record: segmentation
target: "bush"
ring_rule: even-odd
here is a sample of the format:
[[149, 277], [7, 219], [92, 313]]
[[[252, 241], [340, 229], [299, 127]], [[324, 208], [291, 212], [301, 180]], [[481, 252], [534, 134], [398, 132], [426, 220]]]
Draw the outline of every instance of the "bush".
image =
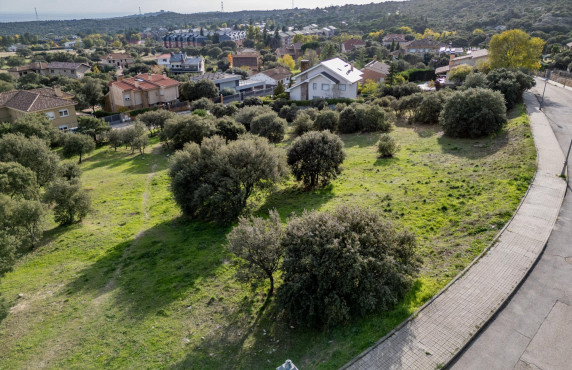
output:
[[463, 83], [463, 88], [487, 88], [488, 86], [488, 82], [486, 74], [478, 72], [473, 72], [473, 73], [468, 74]]
[[270, 112], [258, 116], [252, 120], [250, 128], [251, 133], [267, 138], [270, 142], [275, 143], [282, 141], [284, 137], [287, 124], [285, 120], [281, 118], [274, 112]]
[[293, 174], [298, 181], [302, 181], [307, 187], [316, 187], [318, 184], [325, 185], [337, 177], [341, 171], [340, 167], [345, 157], [343, 149], [343, 143], [338, 136], [325, 130], [321, 132], [315, 131], [310, 131], [295, 139], [287, 151], [287, 161], [291, 168]]
[[245, 106], [262, 106], [263, 104], [263, 102], [261, 98], [259, 97], [248, 97], [243, 100], [244, 107]]
[[338, 129], [339, 115], [336, 111], [328, 110], [330, 109], [326, 109], [319, 112], [315, 120], [314, 125], [315, 129], [320, 131], [324, 130], [328, 130], [334, 133]]
[[449, 73], [449, 80], [453, 82], [457, 85], [461, 85], [465, 80], [468, 75], [474, 72], [474, 70], [472, 66], [466, 65], [461, 65], [451, 69]]
[[523, 92], [536, 85], [532, 77], [520, 71], [501, 68], [493, 70], [487, 75], [488, 87], [496, 91], [500, 91], [504, 96], [507, 108], [508, 109], [512, 108], [517, 103], [521, 101]]
[[216, 125], [212, 117], [200, 117], [199, 115], [178, 115], [168, 120], [162, 133], [161, 134], [161, 138], [171, 144], [174, 149], [182, 149], [185, 143], [194, 142], [200, 144], [205, 137], [213, 136], [217, 131]]
[[322, 110], [328, 106], [328, 104], [326, 100], [322, 98], [315, 98], [311, 100], [311, 107], [316, 108], [319, 110]]
[[91, 200], [86, 191], [81, 188], [79, 183], [71, 183], [62, 179], [58, 179], [51, 183], [44, 194], [44, 198], [46, 202], [55, 204], [54, 209], [54, 217], [55, 221], [62, 225], [69, 225], [77, 221], [81, 221], [86, 216], [90, 210], [91, 204]]
[[284, 308], [288, 318], [294, 323], [315, 327], [331, 327], [357, 316], [363, 316], [369, 313], [383, 311], [395, 306], [410, 288], [420, 266], [417, 255], [415, 236], [408, 232], [397, 232], [391, 223], [383, 221], [377, 214], [365, 209], [343, 206], [330, 213], [304, 212], [302, 216], [290, 220], [282, 239], [285, 255], [282, 267], [283, 273], [283, 283], [277, 291], [279, 305]]
[[421, 101], [415, 110], [414, 117], [415, 121], [424, 123], [429, 124], [434, 124], [439, 122], [440, 114], [448, 96], [450, 95], [448, 89], [444, 90], [441, 90], [437, 92], [431, 92], [423, 94]]
[[294, 122], [293, 121], [294, 133], [296, 136], [300, 136], [307, 132], [311, 131], [313, 128], [314, 123], [312, 119], [306, 113], [302, 112], [298, 116]]
[[319, 111], [315, 108], [308, 108], [303, 110], [303, 112], [309, 116], [313, 121], [315, 121], [319, 113]]
[[280, 109], [279, 116], [282, 118], [286, 119], [286, 121], [290, 123], [294, 121], [296, 119], [299, 109], [295, 104], [293, 104], [289, 106], [284, 106]]
[[145, 124], [145, 126], [149, 129], [152, 134], [153, 131], [158, 129], [163, 130], [164, 127], [167, 120], [174, 117], [175, 113], [165, 110], [161, 109], [158, 110], [146, 112], [138, 116], [137, 119]]
[[385, 86], [382, 87], [380, 92], [382, 97], [388, 96], [392, 96], [399, 99], [405, 96], [411, 95], [416, 93], [420, 93], [422, 91], [417, 84], [409, 82], [401, 85]]
[[373, 132], [378, 131], [387, 132], [391, 130], [391, 123], [385, 119], [385, 111], [380, 107], [376, 105], [356, 104], [356, 110], [357, 120], [359, 125], [358, 129], [363, 132]]
[[230, 104], [226, 105], [219, 103], [215, 104], [214, 104], [213, 108], [210, 110], [213, 115], [218, 118], [220, 118], [224, 116], [232, 116], [238, 112], [238, 108], [234, 105], [230, 105]]
[[440, 122], [444, 129], [446, 135], [453, 137], [475, 138], [489, 135], [500, 130], [506, 122], [506, 109], [502, 94], [488, 89], [476, 88], [453, 93], [446, 103], [441, 114]]
[[270, 187], [287, 173], [287, 166], [282, 152], [269, 143], [267, 139], [251, 135], [245, 135], [235, 141], [226, 142], [223, 138], [216, 136], [209, 138], [205, 138], [200, 146], [195, 143], [186, 144], [184, 149], [175, 153], [170, 162], [169, 174], [171, 178], [171, 187], [175, 200], [187, 217], [209, 220], [230, 221], [235, 220], [247, 205], [247, 201], [254, 191]]
[[63, 148], [62, 153], [64, 157], [69, 158], [78, 155], [79, 159], [78, 163], [82, 163], [82, 156], [94, 150], [95, 148], [95, 143], [89, 135], [79, 134], [69, 134], [65, 141]]
[[283, 107], [288, 105], [288, 100], [280, 98], [270, 103], [270, 107], [273, 108], [271, 109], [278, 113], [282, 108]]
[[68, 161], [64, 161], [59, 164], [58, 173], [59, 177], [71, 182], [79, 181], [82, 172], [79, 166], [74, 162]]
[[233, 140], [237, 140], [239, 136], [245, 134], [246, 130], [244, 126], [236, 121], [230, 117], [225, 117], [217, 119], [216, 123], [217, 135], [224, 137], [228, 141]]
[[372, 101], [372, 104], [374, 104], [384, 108], [389, 108], [396, 99], [392, 96], [386, 96], [382, 98], [377, 98]]
[[360, 128], [360, 124], [358, 120], [358, 116], [356, 111], [355, 106], [351, 105], [342, 110], [339, 116], [339, 123], [338, 128], [341, 133], [351, 133], [358, 132]]
[[398, 149], [398, 145], [393, 137], [386, 133], [381, 134], [377, 143], [377, 146], [380, 157], [392, 157], [396, 153]]
[[393, 106], [397, 116], [402, 117], [406, 115], [413, 117], [415, 111], [417, 110], [423, 99], [423, 93], [417, 93], [411, 95], [405, 96], [396, 101], [394, 101]]
[[207, 111], [209, 111], [214, 107], [214, 103], [209, 99], [204, 97], [194, 101], [190, 104], [190, 110], [191, 112], [196, 110], [199, 109]]
[[240, 123], [244, 125], [247, 130], [250, 131], [251, 123], [254, 118], [258, 116], [273, 112], [269, 107], [249, 106], [251, 107], [245, 107], [239, 110], [235, 116], [235, 120]]

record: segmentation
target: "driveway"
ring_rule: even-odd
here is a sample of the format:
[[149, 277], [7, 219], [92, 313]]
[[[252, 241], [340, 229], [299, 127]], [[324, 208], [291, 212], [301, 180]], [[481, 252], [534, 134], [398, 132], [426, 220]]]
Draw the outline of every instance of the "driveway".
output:
[[[452, 369], [516, 369], [521, 370], [528, 369], [557, 370], [572, 369], [572, 197], [569, 193], [572, 189], [568, 185], [568, 191], [555, 226], [544, 251], [536, 265], [515, 294], [504, 307], [458, 357], [452, 365]], [[572, 138], [572, 91], [547, 84], [543, 110], [550, 123], [564, 154], [566, 154]], [[545, 85], [543, 80], [537, 78], [537, 86], [531, 90], [536, 95], [541, 95]], [[568, 164], [568, 173], [572, 175], [572, 163]]]

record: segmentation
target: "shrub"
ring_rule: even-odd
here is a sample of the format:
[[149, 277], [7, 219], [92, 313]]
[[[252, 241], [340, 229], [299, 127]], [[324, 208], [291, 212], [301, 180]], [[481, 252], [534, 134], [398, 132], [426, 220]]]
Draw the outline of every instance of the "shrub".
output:
[[423, 99], [423, 93], [417, 93], [411, 95], [405, 96], [401, 98], [393, 103], [396, 114], [401, 117], [407, 115], [410, 117], [412, 117], [416, 109], [417, 110]]
[[487, 88], [488, 86], [488, 82], [486, 74], [478, 72], [473, 72], [473, 73], [468, 74], [463, 83], [463, 88]]
[[273, 145], [269, 144], [267, 139], [251, 135], [245, 135], [234, 141], [226, 142], [223, 138], [216, 136], [209, 138], [205, 138], [200, 146], [195, 143], [186, 144], [184, 149], [176, 152], [171, 159], [169, 173], [171, 180], [171, 187], [175, 200], [187, 217], [209, 220], [230, 221], [236, 219], [247, 205], [247, 201], [254, 191], [269, 188], [287, 173], [287, 167], [283, 153]]
[[387, 132], [391, 130], [391, 126], [390, 122], [385, 119], [385, 111], [380, 107], [376, 105], [356, 104], [356, 110], [357, 120], [359, 125], [358, 129], [363, 132], [371, 132], [380, 131]]
[[294, 121], [296, 119], [299, 109], [295, 104], [293, 104], [289, 106], [284, 106], [280, 109], [279, 116], [282, 118], [286, 119], [286, 121], [290, 123]]
[[64, 161], [59, 164], [58, 175], [62, 178], [70, 182], [80, 181], [79, 180], [81, 176], [81, 170], [79, 166], [74, 162], [68, 161]]
[[338, 128], [339, 114], [335, 111], [327, 109], [324, 110], [320, 111], [315, 120], [314, 125], [315, 129], [320, 131], [324, 130], [328, 130], [334, 133]]
[[377, 147], [380, 157], [392, 157], [396, 153], [398, 149], [398, 145], [393, 137], [386, 133], [381, 134], [377, 143]]
[[118, 147], [120, 147], [123, 143], [123, 136], [121, 130], [114, 129], [116, 130], [111, 130], [108, 134], [108, 140], [109, 146], [113, 148], [116, 151]]
[[224, 137], [228, 141], [233, 140], [237, 140], [239, 136], [245, 134], [246, 130], [244, 126], [236, 121], [230, 117], [225, 117], [217, 119], [216, 123], [217, 135]]
[[284, 137], [287, 124], [285, 120], [281, 118], [274, 112], [270, 112], [258, 116], [252, 120], [251, 125], [251, 133], [267, 138], [270, 142], [275, 143], [282, 141]]
[[306, 113], [302, 112], [298, 116], [294, 122], [293, 121], [294, 133], [296, 136], [300, 136], [307, 132], [311, 131], [313, 128], [314, 123], [312, 119]]
[[374, 104], [384, 108], [388, 108], [391, 107], [392, 103], [392, 102], [396, 100], [395, 97], [389, 95], [382, 98], [377, 98], [372, 101], [372, 104]]
[[251, 123], [254, 118], [261, 115], [272, 112], [271, 108], [265, 107], [252, 106], [250, 107], [245, 107], [239, 110], [235, 116], [235, 120], [240, 123], [244, 125], [247, 130], [250, 131]]
[[167, 120], [174, 117], [175, 113], [166, 110], [160, 109], [161, 110], [149, 111], [142, 114], [137, 117], [138, 120], [144, 123], [151, 133], [155, 130], [160, 129], [158, 130], [163, 130], [164, 127]]
[[359, 131], [360, 126], [355, 106], [350, 105], [342, 110], [339, 116], [339, 123], [338, 128], [341, 133], [353, 133]]
[[321, 132], [315, 131], [310, 131], [295, 139], [287, 151], [287, 162], [291, 166], [291, 170], [296, 179], [303, 182], [307, 187], [314, 187], [321, 183], [321, 185], [325, 185], [337, 176], [341, 171], [340, 167], [345, 157], [342, 140], [336, 135], [325, 130]]
[[263, 219], [258, 217], [240, 218], [237, 226], [231, 231], [227, 237], [229, 249], [235, 255], [240, 258], [237, 275], [239, 280], [256, 282], [263, 279], [269, 279], [270, 285], [268, 296], [272, 296], [274, 289], [274, 274], [278, 270], [283, 253], [281, 242], [283, 231], [279, 214], [274, 210], [269, 213], [269, 219]]
[[447, 98], [450, 94], [448, 89], [444, 90], [441, 90], [437, 92], [424, 93], [421, 101], [415, 110], [414, 117], [415, 121], [430, 124], [434, 124], [439, 122], [439, 117], [443, 107]]
[[418, 85], [414, 83], [409, 82], [401, 85], [385, 86], [382, 87], [380, 92], [382, 97], [388, 96], [392, 96], [399, 100], [402, 97], [422, 92]]
[[167, 121], [161, 136], [168, 144], [171, 143], [174, 149], [181, 149], [186, 143], [190, 142], [201, 143], [204, 138], [212, 136], [216, 133], [217, 129], [213, 118], [209, 117], [200, 117], [199, 115], [178, 115], [168, 120]]
[[71, 183], [62, 179], [58, 179], [51, 183], [44, 194], [44, 198], [46, 202], [55, 204], [54, 209], [54, 217], [55, 221], [62, 225], [69, 225], [77, 221], [81, 221], [89, 212], [91, 205], [91, 200], [86, 191], [81, 188], [79, 183]]
[[311, 100], [311, 107], [316, 108], [319, 110], [321, 110], [327, 107], [328, 104], [326, 100], [322, 98], [315, 98]]
[[506, 109], [502, 95], [498, 92], [486, 89], [476, 88], [453, 93], [446, 103], [441, 114], [440, 122], [444, 129], [446, 135], [453, 137], [465, 137], [472, 138], [485, 136], [500, 130], [506, 122]]
[[278, 98], [280, 99], [277, 99], [271, 103], [270, 104], [271, 109], [278, 113], [282, 108], [283, 107], [288, 105], [288, 100], [282, 98]]
[[199, 99], [194, 101], [190, 104], [190, 110], [191, 112], [196, 110], [199, 109], [207, 111], [210, 111], [214, 106], [214, 104], [210, 99], [203, 97]]
[[466, 65], [461, 65], [451, 69], [449, 73], [449, 80], [453, 82], [457, 85], [461, 85], [469, 74], [473, 73], [474, 70], [472, 66]]
[[394, 306], [405, 294], [411, 286], [420, 266], [417, 255], [415, 236], [408, 232], [397, 232], [391, 223], [382, 220], [377, 214], [365, 209], [343, 206], [330, 213], [304, 212], [302, 216], [290, 220], [286, 228], [282, 239], [285, 255], [282, 267], [283, 273], [283, 283], [277, 291], [279, 305], [284, 308], [288, 318], [295, 323], [316, 327], [330, 327], [348, 320], [353, 317], [386, 310]]
[[224, 116], [232, 116], [238, 112], [238, 108], [234, 105], [230, 105], [230, 104], [226, 105], [219, 103], [213, 105], [213, 107], [210, 111], [215, 117], [220, 118]]
[[309, 116], [312, 120], [316, 120], [317, 116], [318, 116], [319, 112], [316, 108], [308, 108], [303, 110], [303, 112]]
[[259, 97], [248, 97], [243, 100], [244, 107], [245, 106], [262, 106], [263, 104], [263, 102], [261, 98]]
[[488, 87], [496, 91], [500, 91], [503, 95], [508, 109], [512, 108], [517, 103], [521, 101], [523, 92], [535, 85], [534, 79], [530, 76], [520, 71], [501, 68], [493, 70], [487, 75]]

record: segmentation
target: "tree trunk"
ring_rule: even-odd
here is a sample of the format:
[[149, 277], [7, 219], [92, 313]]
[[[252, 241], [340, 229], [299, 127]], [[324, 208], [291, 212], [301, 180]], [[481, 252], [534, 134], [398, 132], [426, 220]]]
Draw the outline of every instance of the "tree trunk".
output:
[[270, 283], [270, 288], [268, 293], [268, 297], [269, 297], [273, 295], [274, 285], [274, 279], [272, 274], [269, 275]]

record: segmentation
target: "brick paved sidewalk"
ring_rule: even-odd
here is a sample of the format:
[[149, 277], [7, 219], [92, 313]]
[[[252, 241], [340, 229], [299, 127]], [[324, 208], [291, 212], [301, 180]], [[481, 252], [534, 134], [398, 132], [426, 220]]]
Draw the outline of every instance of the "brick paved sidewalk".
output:
[[516, 213], [487, 252], [408, 320], [346, 365], [343, 369], [436, 369], [447, 365], [453, 358], [485, 324], [509, 297], [524, 278], [541, 253], [556, 221], [565, 194], [566, 182], [559, 177], [564, 161], [564, 156], [549, 123], [542, 112], [538, 111], [538, 103], [532, 94], [527, 92], [525, 97], [537, 153], [537, 172], [528, 192]]

